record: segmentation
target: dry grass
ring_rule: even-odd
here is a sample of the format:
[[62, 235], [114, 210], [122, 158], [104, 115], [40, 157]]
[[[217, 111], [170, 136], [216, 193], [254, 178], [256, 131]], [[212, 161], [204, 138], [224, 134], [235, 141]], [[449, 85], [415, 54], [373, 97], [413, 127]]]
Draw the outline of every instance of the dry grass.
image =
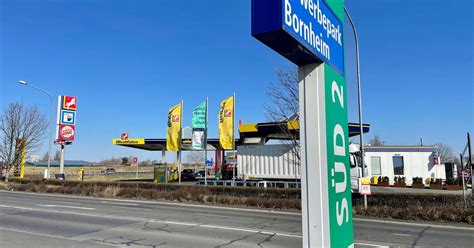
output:
[[128, 198], [150, 200], [162, 200], [184, 202], [196, 202], [205, 204], [222, 205], [229, 205], [265, 208], [282, 209], [294, 209], [299, 210], [301, 207], [298, 190], [288, 189], [267, 189], [245, 188], [230, 188], [190, 185], [157, 184], [149, 183], [115, 182], [88, 182], [52, 180], [48, 181], [36, 180], [23, 180], [13, 179], [8, 183], [4, 183], [0, 184], [0, 189], [36, 192], [58, 193], [63, 194], [74, 194], [87, 196], [104, 197], [113, 197]]
[[[113, 197], [152, 200], [160, 200], [184, 202], [195, 202], [204, 204], [241, 206], [274, 209], [301, 210], [300, 191], [295, 189], [268, 189], [244, 187], [228, 187], [164, 184], [143, 183], [131, 182], [88, 182], [52, 180], [48, 181], [36, 180], [23, 180], [13, 179], [10, 183], [0, 182], [0, 190], [11, 190], [68, 194], [102, 197]], [[410, 194], [388, 194], [378, 193], [369, 197], [369, 210], [364, 210], [362, 197], [355, 195], [352, 202], [354, 215], [384, 218], [425, 221], [458, 222], [470, 224], [474, 224], [474, 207], [464, 207], [461, 197], [456, 195]]]
[[[88, 166], [84, 167], [65, 167], [64, 170], [65, 174], [75, 174], [77, 173], [79, 169], [83, 168], [84, 169], [86, 173], [99, 173], [103, 170], [107, 168], [113, 168], [118, 172], [134, 172], [136, 171], [136, 167], [126, 166], [94, 166], [86, 167]], [[35, 175], [40, 174], [41, 176], [46, 168], [47, 167], [34, 167], [26, 166], [25, 169], [25, 175]], [[139, 170], [143, 172], [150, 172], [154, 171], [152, 166], [147, 166], [145, 167], [139, 167]], [[59, 173], [59, 168], [57, 167], [51, 167], [51, 174], [53, 175]]]

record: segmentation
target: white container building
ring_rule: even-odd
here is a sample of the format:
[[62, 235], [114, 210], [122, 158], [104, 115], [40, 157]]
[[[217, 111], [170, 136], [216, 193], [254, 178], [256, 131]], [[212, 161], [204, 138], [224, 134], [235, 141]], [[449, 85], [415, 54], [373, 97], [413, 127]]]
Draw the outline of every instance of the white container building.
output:
[[270, 179], [274, 180], [279, 179], [283, 180], [300, 179], [300, 168], [293, 146], [285, 144], [276, 144], [274, 145], [246, 145], [237, 147], [237, 169], [238, 177], [242, 179]]
[[407, 185], [412, 185], [412, 177], [422, 177], [425, 184], [427, 178], [440, 178], [444, 180], [446, 179], [446, 175], [445, 164], [440, 164], [440, 160], [435, 165], [435, 156], [437, 156], [436, 147], [432, 146], [368, 146], [364, 148], [365, 152], [365, 162], [368, 168], [368, 172], [371, 177], [378, 176], [387, 176], [390, 180], [390, 184], [394, 184], [394, 176], [401, 176], [405, 177]]

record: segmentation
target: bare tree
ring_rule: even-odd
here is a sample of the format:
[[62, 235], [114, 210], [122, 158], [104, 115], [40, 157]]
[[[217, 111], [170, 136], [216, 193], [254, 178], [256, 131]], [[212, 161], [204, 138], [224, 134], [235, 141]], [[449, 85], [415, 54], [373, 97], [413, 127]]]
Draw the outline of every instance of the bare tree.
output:
[[60, 150], [56, 150], [54, 158], [55, 161], [59, 161], [61, 158], [61, 151]]
[[49, 152], [45, 152], [43, 155], [43, 157], [38, 161], [43, 162], [47, 162], [49, 157]]
[[434, 145], [437, 147], [438, 155], [439, 155], [441, 159], [441, 163], [450, 162], [454, 162], [455, 158], [454, 153], [452, 147], [446, 144], [442, 143], [438, 143]]
[[293, 121], [299, 121], [299, 98], [298, 77], [298, 73], [296, 67], [291, 67], [285, 70], [283, 69], [277, 69], [276, 72], [277, 81], [270, 84], [267, 88], [266, 94], [268, 98], [268, 102], [264, 106], [266, 113], [266, 117], [269, 121], [276, 122], [283, 122], [286, 124], [280, 125], [281, 132], [289, 139], [283, 141], [284, 143], [292, 145], [296, 162], [299, 166], [300, 162], [299, 128]]
[[187, 158], [187, 161], [189, 164], [196, 165], [203, 163], [204, 163], [204, 154], [203, 152], [195, 151], [191, 151], [193, 152], [189, 152], [189, 153], [186, 158]]
[[288, 120], [289, 117], [296, 116], [295, 119], [299, 119], [299, 94], [297, 72], [296, 68], [293, 67], [286, 70], [280, 69], [276, 69], [277, 83], [271, 83], [267, 88], [266, 94], [268, 98], [269, 102], [264, 106], [266, 111], [266, 117], [271, 121], [283, 121]]
[[23, 139], [26, 151], [34, 151], [38, 149], [46, 132], [48, 124], [43, 114], [34, 106], [25, 107], [22, 103], [15, 102], [8, 105], [0, 117], [0, 161], [5, 165], [5, 180], [8, 181], [8, 176], [11, 169], [20, 162], [20, 156], [17, 155], [16, 143], [18, 139]]
[[369, 144], [372, 146], [383, 146], [384, 144], [384, 143], [378, 134], [376, 134], [369, 140]]
[[[103, 160], [99, 162], [99, 164], [108, 165], [118, 165], [122, 164], [122, 159], [117, 157], [116, 159], [116, 157], [112, 157], [112, 158]], [[128, 162], [128, 157], [127, 159], [127, 164]]]

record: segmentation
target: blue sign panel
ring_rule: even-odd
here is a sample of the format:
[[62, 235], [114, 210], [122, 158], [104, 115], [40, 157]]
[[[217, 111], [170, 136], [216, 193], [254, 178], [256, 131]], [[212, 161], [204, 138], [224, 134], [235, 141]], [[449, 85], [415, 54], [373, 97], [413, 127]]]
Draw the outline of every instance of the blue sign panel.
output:
[[324, 0], [252, 0], [252, 35], [259, 40], [294, 63], [298, 65], [321, 62], [325, 62], [331, 66], [340, 73], [344, 75], [343, 24], [327, 5]]
[[75, 125], [75, 121], [76, 113], [75, 111], [63, 110], [61, 110], [61, 115], [60, 124], [62, 124]]

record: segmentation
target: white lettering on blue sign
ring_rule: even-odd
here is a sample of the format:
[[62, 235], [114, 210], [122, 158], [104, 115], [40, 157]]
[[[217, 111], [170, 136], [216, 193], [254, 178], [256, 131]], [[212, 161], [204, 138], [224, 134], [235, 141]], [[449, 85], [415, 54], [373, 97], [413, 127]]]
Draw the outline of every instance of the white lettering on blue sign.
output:
[[337, 68], [342, 73], [344, 66], [343, 51], [343, 46], [342, 27], [340, 22], [337, 18], [321, 0], [284, 0], [283, 11], [284, 29], [301, 42], [309, 46], [310, 50], [315, 50], [317, 55]]

